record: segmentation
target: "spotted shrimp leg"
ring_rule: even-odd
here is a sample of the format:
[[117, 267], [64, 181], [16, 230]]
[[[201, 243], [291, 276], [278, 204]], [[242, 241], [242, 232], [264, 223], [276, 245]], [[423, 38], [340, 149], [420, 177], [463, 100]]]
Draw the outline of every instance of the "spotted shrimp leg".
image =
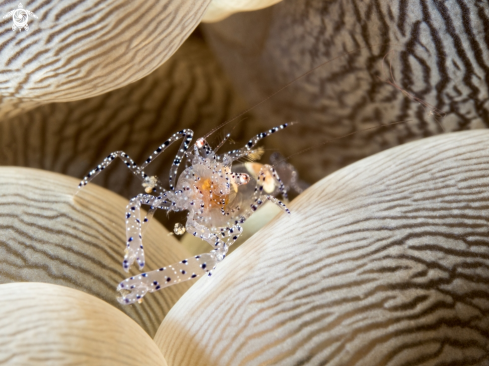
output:
[[243, 148], [235, 150], [230, 151], [226, 154], [232, 158], [233, 161], [246, 156], [249, 155], [253, 148], [258, 142], [264, 138], [289, 126], [293, 123], [286, 123], [279, 126], [273, 128], [265, 132], [260, 133], [255, 136], [251, 139], [248, 142]]
[[259, 181], [265, 181], [267, 171], [273, 176], [280, 185], [279, 188], [284, 196], [285, 188], [278, 175], [272, 167], [268, 165], [264, 165], [260, 170], [257, 178], [257, 182], [254, 193], [254, 202], [250, 206], [250, 210], [247, 210], [242, 213], [241, 218], [245, 220], [253, 214], [264, 202], [264, 200], [269, 200], [278, 206], [287, 213], [290, 214], [291, 212], [283, 202], [279, 200], [275, 197], [271, 195], [267, 195], [263, 194], [263, 186]]
[[[156, 149], [146, 160], [141, 166], [141, 170], [145, 168], [170, 146], [174, 142], [182, 138], [184, 138], [180, 146], [179, 151], [176, 156], [173, 163], [173, 167], [170, 171], [169, 179], [169, 183], [171, 190], [174, 190], [173, 182], [177, 174], [179, 166], [188, 149], [193, 137], [193, 131], [189, 129], [185, 129], [178, 132], [173, 135]], [[152, 206], [147, 212], [147, 214], [142, 223], [142, 227], [140, 235], [149, 227], [149, 221], [153, 216], [157, 208], [158, 207]], [[163, 195], [167, 194], [165, 189], [161, 187], [157, 178], [154, 177], [156, 183], [153, 191]], [[145, 178], [146, 174], [144, 174]]]
[[[101, 172], [111, 164], [116, 158], [120, 158], [132, 173], [144, 181], [147, 176], [143, 170], [162, 153], [174, 142], [184, 137], [184, 139], [174, 161], [174, 168], [170, 170], [170, 189], [174, 189], [172, 182], [176, 174], [181, 161], [186, 152], [193, 137], [193, 131], [189, 129], [185, 129], [178, 132], [173, 135], [156, 149], [145, 161], [141, 166], [138, 166], [129, 155], [122, 151], [117, 151], [110, 154], [94, 169], [88, 173], [88, 175], [83, 178], [78, 187], [80, 189], [87, 185], [92, 180]], [[155, 184], [157, 191], [161, 192], [165, 191], [159, 184]]]
[[257, 193], [262, 194], [264, 186], [260, 184], [260, 177], [264, 183], [265, 179], [266, 181], [266, 174], [267, 172], [272, 175], [272, 176], [278, 184], [279, 190], [284, 198], [285, 200], [288, 197], [287, 192], [284, 185], [275, 169], [271, 166], [267, 164], [264, 164], [260, 170], [257, 179], [257, 185], [255, 188], [255, 196]]
[[195, 256], [174, 264], [152, 271], [128, 278], [123, 281], [117, 286], [117, 291], [121, 292], [121, 296], [117, 299], [120, 303], [125, 305], [132, 304], [136, 302], [141, 302], [143, 297], [148, 293], [154, 292], [166, 287], [182, 282], [200, 277], [206, 274], [210, 276], [212, 268], [214, 269], [218, 261], [214, 253], [212, 252]]
[[120, 158], [132, 173], [138, 177], [142, 180], [144, 179], [144, 173], [141, 167], [137, 166], [133, 160], [129, 155], [122, 151], [117, 151], [110, 154], [94, 169], [89, 172], [87, 176], [85, 176], [79, 184], [78, 187], [80, 189], [87, 185], [93, 179], [113, 162], [116, 158]]
[[[251, 216], [252, 216], [257, 209], [268, 200], [280, 207], [284, 211], [288, 214], [292, 214], [285, 204], [276, 198], [270, 195], [261, 195], [251, 204], [249, 208], [243, 211], [240, 216], [236, 219], [235, 223], [243, 223]], [[233, 243], [236, 239], [235, 240], [233, 236]]]
[[126, 208], [126, 247], [124, 259], [122, 263], [124, 271], [128, 271], [130, 267], [135, 261], [138, 263], [140, 270], [145, 266], [144, 250], [142, 240], [142, 226], [148, 223], [148, 215], [141, 221], [141, 205], [151, 205], [150, 211], [151, 215], [157, 208], [162, 209], [167, 209], [171, 206], [172, 202], [168, 200], [165, 196], [160, 196], [156, 197], [148, 194], [140, 194], [137, 196], [132, 198]]
[[158, 208], [154, 206], [150, 206], [152, 207], [148, 210], [146, 215], [142, 221], [141, 227], [142, 225], [141, 231], [143, 235], [149, 226], [149, 222], [154, 215], [157, 209]]
[[170, 145], [174, 142], [182, 138], [184, 138], [178, 152], [175, 157], [169, 174], [169, 185], [171, 190], [174, 190], [174, 184], [178, 169], [189, 147], [193, 137], [193, 131], [189, 129], [185, 129], [178, 132], [173, 135], [153, 152], [153, 155], [149, 156], [146, 160], [141, 166], [142, 170], [153, 161]]

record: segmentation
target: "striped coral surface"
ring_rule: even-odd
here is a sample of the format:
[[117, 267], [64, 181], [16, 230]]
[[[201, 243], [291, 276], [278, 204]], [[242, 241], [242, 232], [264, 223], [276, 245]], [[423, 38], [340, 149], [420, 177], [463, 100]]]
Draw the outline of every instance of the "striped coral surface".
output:
[[169, 365], [366, 365], [370, 366], [431, 365], [487, 365], [489, 361], [489, 132], [484, 130], [443, 135], [404, 145], [370, 157], [341, 170], [320, 181], [297, 198], [290, 206], [292, 214], [279, 216], [229, 256], [215, 272], [212, 280], [199, 282], [186, 293], [164, 320], [155, 338]]

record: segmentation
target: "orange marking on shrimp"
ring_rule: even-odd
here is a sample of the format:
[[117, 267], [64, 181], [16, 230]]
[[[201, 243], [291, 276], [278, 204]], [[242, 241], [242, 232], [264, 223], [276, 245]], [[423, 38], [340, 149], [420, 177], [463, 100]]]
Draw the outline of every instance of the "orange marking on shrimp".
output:
[[229, 194], [220, 194], [220, 192], [214, 192], [212, 189], [213, 185], [210, 178], [206, 178], [200, 182], [197, 186], [199, 190], [202, 195], [202, 199], [206, 207], [210, 208], [219, 206], [225, 208], [229, 202]]

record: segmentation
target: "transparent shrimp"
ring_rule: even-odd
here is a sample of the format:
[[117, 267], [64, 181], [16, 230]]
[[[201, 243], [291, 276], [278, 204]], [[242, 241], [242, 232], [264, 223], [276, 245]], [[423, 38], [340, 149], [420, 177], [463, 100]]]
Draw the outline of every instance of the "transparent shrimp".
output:
[[[131, 304], [141, 302], [146, 293], [156, 291], [174, 284], [211, 274], [216, 265], [225, 258], [229, 248], [238, 238], [243, 230], [241, 225], [267, 201], [271, 201], [287, 213], [291, 214], [284, 203], [275, 197], [273, 193], [267, 192], [266, 186], [272, 181], [277, 193], [286, 198], [287, 194], [285, 187], [275, 169], [269, 165], [261, 165], [254, 179], [247, 174], [233, 170], [233, 163], [239, 159], [251, 156], [262, 155], [254, 147], [262, 139], [291, 125], [284, 124], [254, 136], [243, 148], [218, 155], [217, 150], [221, 145], [213, 150], [204, 138], [198, 138], [190, 149], [193, 133], [190, 129], [179, 131], [154, 151], [140, 167], [125, 153], [121, 151], [112, 153], [79, 183], [80, 190], [117, 158], [121, 158], [128, 168], [139, 178], [146, 193], [139, 194], [130, 200], [125, 213], [126, 223], [126, 248], [122, 266], [126, 272], [136, 261], [141, 271], [145, 265], [143, 241], [143, 232], [155, 210], [180, 211], [187, 211], [186, 231], [210, 244], [212, 248], [210, 252], [185, 259], [178, 263], [126, 279], [119, 284], [117, 290], [122, 294], [117, 300], [122, 304]], [[170, 189], [166, 190], [156, 176], [148, 176], [143, 170], [169, 146], [180, 139], [184, 139], [170, 169], [169, 184]], [[186, 167], [176, 180], [179, 165], [186, 159]], [[151, 207], [145, 217], [141, 217], [141, 208], [144, 204]]]

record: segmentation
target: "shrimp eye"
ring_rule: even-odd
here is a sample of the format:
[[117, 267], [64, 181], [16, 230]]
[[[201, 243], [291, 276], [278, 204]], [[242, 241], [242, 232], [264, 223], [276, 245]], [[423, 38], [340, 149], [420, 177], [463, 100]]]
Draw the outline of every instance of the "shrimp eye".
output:
[[205, 144], [205, 140], [204, 138], [201, 138], [197, 139], [195, 143], [198, 148], [202, 148]]
[[249, 175], [245, 174], [240, 174], [239, 179], [239, 183], [242, 184], [246, 184], [248, 183], [250, 179]]

